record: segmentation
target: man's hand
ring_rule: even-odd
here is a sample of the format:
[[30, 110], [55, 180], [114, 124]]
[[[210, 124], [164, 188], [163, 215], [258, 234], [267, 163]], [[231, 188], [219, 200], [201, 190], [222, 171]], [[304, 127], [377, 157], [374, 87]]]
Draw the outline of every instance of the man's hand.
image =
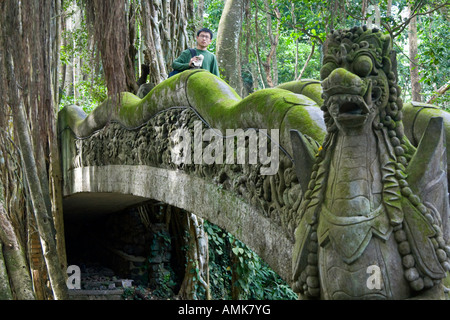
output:
[[194, 62], [197, 62], [198, 61], [198, 57], [196, 56], [194, 57], [192, 57], [189, 63], [190, 68], [191, 67], [195, 67]]

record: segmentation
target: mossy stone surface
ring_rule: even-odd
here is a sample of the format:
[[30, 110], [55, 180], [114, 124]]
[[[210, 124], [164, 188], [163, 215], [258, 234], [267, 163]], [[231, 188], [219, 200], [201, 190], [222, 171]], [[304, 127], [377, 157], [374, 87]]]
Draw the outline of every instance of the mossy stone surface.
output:
[[[290, 150], [289, 129], [295, 129], [306, 134], [316, 140], [322, 141], [325, 134], [325, 128], [317, 102], [321, 102], [319, 86], [319, 82], [299, 83], [296, 90], [294, 83], [285, 86], [288, 90], [280, 88], [267, 89], [258, 91], [243, 99], [225, 82], [211, 73], [201, 69], [195, 69], [180, 73], [164, 81], [152, 89], [142, 100], [130, 93], [122, 93], [120, 99], [120, 107], [113, 105], [111, 99], [107, 99], [87, 115], [74, 106], [64, 108], [59, 115], [60, 130], [70, 127], [77, 136], [87, 136], [106, 125], [111, 120], [117, 121], [128, 127], [135, 127], [145, 122], [158, 112], [171, 107], [192, 107], [210, 126], [220, 130], [241, 128], [280, 129], [280, 143]], [[308, 92], [308, 96], [294, 93], [301, 91]]]

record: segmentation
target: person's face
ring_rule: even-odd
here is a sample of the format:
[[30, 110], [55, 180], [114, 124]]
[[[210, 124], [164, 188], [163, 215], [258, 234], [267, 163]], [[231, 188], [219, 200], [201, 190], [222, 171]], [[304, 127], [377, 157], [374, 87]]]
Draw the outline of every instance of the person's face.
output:
[[207, 32], [201, 32], [197, 37], [197, 42], [199, 46], [205, 48], [211, 44], [211, 40], [212, 40], [209, 33]]

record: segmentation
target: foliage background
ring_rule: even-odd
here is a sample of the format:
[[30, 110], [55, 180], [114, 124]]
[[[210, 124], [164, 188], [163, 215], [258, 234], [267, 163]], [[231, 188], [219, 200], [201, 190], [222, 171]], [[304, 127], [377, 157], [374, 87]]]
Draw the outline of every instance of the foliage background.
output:
[[[393, 29], [402, 25], [407, 17], [407, 8], [409, 3], [422, 3], [418, 20], [418, 66], [423, 97], [422, 101], [428, 101], [439, 88], [450, 81], [449, 16], [448, 5], [434, 11], [443, 2], [429, 1], [392, 1], [391, 14], [387, 14], [387, 1], [329, 1], [315, 0], [293, 1], [283, 0], [270, 3], [266, 0], [243, 0], [247, 11], [243, 13], [246, 17], [242, 30], [240, 40], [243, 82], [252, 88], [249, 93], [267, 87], [263, 75], [257, 76], [258, 58], [254, 47], [258, 46], [260, 59], [264, 60], [270, 49], [270, 44], [265, 31], [270, 27], [273, 32], [279, 32], [279, 42], [276, 49], [276, 57], [272, 71], [276, 70], [276, 75], [271, 75], [277, 80], [275, 85], [294, 80], [305, 63], [314, 44], [315, 50], [301, 78], [319, 79], [323, 43], [328, 32], [335, 28], [345, 28], [363, 24], [369, 20], [374, 20], [375, 13], [368, 10], [363, 16], [362, 12], [364, 3], [368, 6], [375, 4], [380, 10], [382, 29], [386, 30], [385, 25]], [[89, 38], [82, 11], [80, 16], [79, 8], [71, 1], [64, 2], [67, 21], [73, 21], [72, 25], [63, 32], [63, 45], [61, 49], [61, 63], [68, 68], [74, 68], [80, 74], [77, 81], [66, 80], [62, 87], [61, 107], [70, 103], [80, 104], [88, 111], [100, 103], [107, 95], [101, 67], [94, 67], [93, 45]], [[397, 53], [399, 80], [405, 102], [410, 100], [411, 88], [409, 70], [411, 59], [408, 55], [408, 33], [406, 28], [394, 38], [394, 48]], [[203, 6], [203, 17], [202, 26], [209, 28], [217, 35], [218, 25], [223, 11], [225, 0], [195, 0], [194, 5], [197, 11], [199, 6]], [[141, 22], [137, 20], [135, 47], [138, 53], [135, 62], [136, 76], [139, 76], [138, 58], [143, 49], [140, 28]], [[445, 109], [449, 108], [450, 99], [448, 94], [439, 96], [435, 103]], [[273, 12], [276, 8], [281, 13], [280, 30], [276, 30], [277, 20]], [[216, 38], [215, 36], [209, 50], [216, 53]], [[255, 32], [255, 22], [259, 24], [259, 34]], [[200, 26], [200, 21], [190, 21], [196, 26]], [[298, 59], [296, 63], [296, 53], [298, 49]]]

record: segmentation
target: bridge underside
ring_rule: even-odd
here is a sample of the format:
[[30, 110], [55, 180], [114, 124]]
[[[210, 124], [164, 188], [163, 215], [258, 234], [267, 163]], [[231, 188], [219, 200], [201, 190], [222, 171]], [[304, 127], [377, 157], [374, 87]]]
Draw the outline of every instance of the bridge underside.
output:
[[98, 216], [117, 212], [142, 203], [149, 199], [132, 195], [126, 195], [118, 193], [94, 193], [84, 192], [82, 193], [78, 193], [64, 198], [63, 202], [64, 210], [64, 214], [66, 218], [72, 218], [81, 219], [93, 217], [97, 218]]
[[91, 217], [114, 212], [140, 204], [149, 200], [156, 200], [193, 213], [215, 224], [233, 234], [245, 243], [265, 261], [285, 280], [289, 283], [291, 279], [292, 240], [288, 239], [285, 232], [280, 227], [262, 215], [259, 210], [234, 194], [198, 177], [179, 171], [139, 165], [108, 165], [110, 166], [76, 168], [69, 171], [69, 179], [65, 181], [64, 194], [68, 196], [64, 197], [64, 207], [66, 218], [77, 216]]

